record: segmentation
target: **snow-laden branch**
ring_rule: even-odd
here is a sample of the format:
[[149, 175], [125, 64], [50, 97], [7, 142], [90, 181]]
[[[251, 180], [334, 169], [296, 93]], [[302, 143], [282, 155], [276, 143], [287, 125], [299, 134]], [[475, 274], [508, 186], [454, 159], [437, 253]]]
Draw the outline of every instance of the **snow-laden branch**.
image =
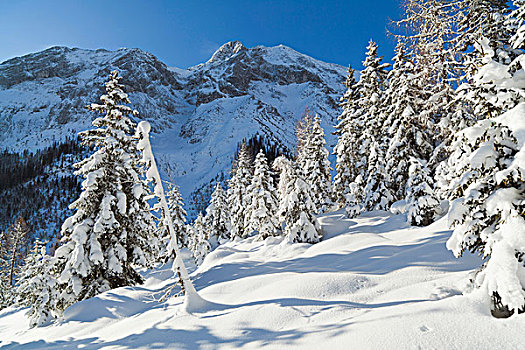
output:
[[149, 138], [149, 133], [151, 129], [149, 122], [145, 121], [141, 121], [137, 127], [137, 134], [140, 140], [137, 147], [143, 152], [143, 161], [147, 164], [149, 168], [146, 175], [148, 180], [154, 182], [154, 192], [161, 205], [163, 218], [167, 223], [170, 236], [170, 242], [169, 247], [174, 250], [176, 255], [173, 267], [174, 272], [179, 273], [183, 285], [182, 286], [185, 292], [185, 305], [186, 311], [191, 312], [198, 311], [204, 309], [209, 303], [198, 294], [189, 276], [181, 256], [178, 246], [177, 238], [173, 227], [173, 223], [166, 199], [160, 176], [152, 150]]

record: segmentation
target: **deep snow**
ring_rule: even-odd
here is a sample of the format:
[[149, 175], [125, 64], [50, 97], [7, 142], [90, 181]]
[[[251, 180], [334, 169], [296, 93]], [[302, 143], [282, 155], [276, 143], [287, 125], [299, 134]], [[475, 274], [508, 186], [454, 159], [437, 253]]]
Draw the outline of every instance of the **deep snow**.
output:
[[508, 319], [496, 319], [491, 316], [487, 302], [480, 292], [466, 293], [469, 274], [481, 264], [478, 257], [468, 255], [456, 260], [444, 245], [450, 235], [445, 218], [426, 228], [408, 227], [405, 215], [391, 215], [384, 212], [369, 213], [356, 219], [345, 219], [341, 211], [320, 216], [325, 235], [324, 241], [315, 245], [286, 243], [279, 238], [256, 241], [249, 239], [230, 242], [213, 251], [191, 276], [202, 297], [217, 304], [202, 313], [186, 314], [180, 297], [173, 297], [164, 302], [157, 302], [166, 287], [174, 283], [170, 266], [162, 266], [152, 271], [144, 271], [147, 279], [143, 286], [119, 288], [74, 305], [68, 309], [60, 323], [30, 330], [23, 309], [10, 308], [0, 311], [0, 348], [12, 349], [58, 348], [159, 349], [272, 348], [376, 349], [380, 348], [401, 349], [519, 349], [525, 342], [525, 315], [516, 315]]

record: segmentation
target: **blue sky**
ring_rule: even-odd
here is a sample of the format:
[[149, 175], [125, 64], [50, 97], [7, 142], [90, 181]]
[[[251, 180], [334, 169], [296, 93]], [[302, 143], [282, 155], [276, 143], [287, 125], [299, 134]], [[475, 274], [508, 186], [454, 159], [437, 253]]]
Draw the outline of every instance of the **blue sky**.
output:
[[304, 0], [282, 1], [239, 1], [219, 0], [215, 1], [185, 0], [158, 1], [154, 0], [101, 1], [53, 0], [44, 1], [26, 0], [0, 0], [0, 61], [57, 45], [95, 49], [99, 48], [114, 49], [125, 47], [137, 47], [152, 53], [168, 65], [183, 68], [203, 62], [223, 43], [233, 40], [240, 40], [247, 47], [262, 45], [270, 46], [283, 44], [316, 58], [337, 64], [360, 66], [368, 40], [373, 37], [380, 45], [380, 54], [388, 58], [392, 56], [394, 44], [393, 39], [385, 34], [389, 19], [397, 19], [400, 13], [398, 0], [368, 0], [312, 1]]

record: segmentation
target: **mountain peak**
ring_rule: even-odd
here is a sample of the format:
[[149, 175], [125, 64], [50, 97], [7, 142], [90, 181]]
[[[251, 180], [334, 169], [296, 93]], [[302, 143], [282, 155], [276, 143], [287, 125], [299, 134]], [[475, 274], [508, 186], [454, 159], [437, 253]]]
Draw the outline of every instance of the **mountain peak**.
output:
[[208, 62], [213, 62], [219, 60], [224, 60], [242, 51], [247, 50], [245, 46], [239, 41], [230, 41], [221, 46], [212, 56]]

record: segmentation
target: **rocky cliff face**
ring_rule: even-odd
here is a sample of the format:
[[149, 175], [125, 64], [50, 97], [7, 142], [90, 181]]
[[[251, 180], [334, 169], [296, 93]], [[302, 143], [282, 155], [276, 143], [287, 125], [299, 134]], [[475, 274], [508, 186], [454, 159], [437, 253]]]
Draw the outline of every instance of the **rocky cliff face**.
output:
[[[103, 84], [109, 72], [114, 69], [119, 70], [133, 106], [140, 114], [140, 118], [150, 121], [154, 128], [153, 146], [166, 177], [180, 184], [183, 193], [187, 199], [191, 192], [230, 167], [232, 154], [242, 139], [259, 133], [276, 144], [290, 148], [294, 146], [294, 125], [307, 106], [322, 117], [328, 136], [339, 112], [337, 103], [343, 91], [342, 82], [346, 73], [345, 67], [319, 61], [284, 46], [246, 48], [239, 42], [231, 42], [224, 45], [205, 63], [186, 69], [170, 68], [149, 53], [136, 49], [122, 49], [115, 51], [74, 49], [63, 47], [54, 47], [44, 51], [9, 60], [0, 64], [0, 148], [16, 151], [41, 149], [89, 127], [94, 115], [84, 108], [90, 103], [96, 102], [103, 91]], [[329, 136], [329, 145], [335, 141]]]

